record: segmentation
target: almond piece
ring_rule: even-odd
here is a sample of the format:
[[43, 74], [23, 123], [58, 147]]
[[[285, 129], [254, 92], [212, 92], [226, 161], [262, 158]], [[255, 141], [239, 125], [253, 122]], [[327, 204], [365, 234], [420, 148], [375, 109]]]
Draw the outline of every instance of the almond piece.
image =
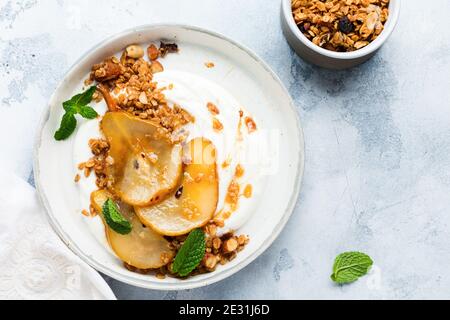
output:
[[217, 265], [218, 261], [217, 262], [217, 258], [215, 255], [208, 253], [204, 255], [203, 264], [209, 271], [213, 271]]
[[160, 62], [156, 61], [152, 61], [151, 68], [152, 73], [153, 73], [163, 72], [164, 71], [164, 67], [162, 66]]
[[223, 249], [225, 253], [230, 253], [235, 251], [238, 247], [238, 242], [235, 238], [231, 238], [227, 240], [226, 240], [223, 245]]
[[139, 102], [140, 102], [145, 105], [149, 104], [148, 103], [148, 99], [147, 96], [145, 92], [141, 92], [139, 98]]
[[240, 235], [238, 238], [238, 244], [241, 246], [245, 245], [247, 241], [247, 237], [244, 235]]
[[131, 45], [126, 48], [126, 50], [127, 56], [134, 59], [139, 59], [143, 57], [144, 56], [144, 52], [141, 46], [137, 45]]
[[218, 248], [219, 250], [222, 244], [222, 242], [220, 238], [214, 238], [212, 244], [214, 249], [218, 250]]

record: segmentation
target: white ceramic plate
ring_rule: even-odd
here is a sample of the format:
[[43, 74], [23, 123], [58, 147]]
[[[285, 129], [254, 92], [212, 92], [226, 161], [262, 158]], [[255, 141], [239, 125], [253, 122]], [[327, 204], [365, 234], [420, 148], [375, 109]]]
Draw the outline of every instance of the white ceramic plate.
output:
[[[263, 61], [248, 49], [216, 33], [188, 26], [174, 25], [150, 25], [123, 32], [101, 43], [81, 58], [68, 72], [52, 97], [43, 117], [35, 146], [35, 175], [36, 185], [52, 226], [66, 245], [85, 261], [99, 271], [122, 282], [141, 287], [160, 290], [174, 290], [187, 289], [205, 286], [224, 279], [239, 271], [254, 260], [271, 245], [289, 219], [299, 194], [304, 165], [304, 143], [302, 131], [296, 110], [288, 93], [278, 78]], [[80, 212], [81, 206], [77, 187], [73, 180], [73, 150], [74, 138], [61, 142], [56, 142], [52, 136], [58, 127], [62, 114], [61, 103], [69, 98], [80, 87], [83, 80], [89, 72], [92, 65], [101, 61], [105, 58], [123, 50], [128, 45], [134, 43], [147, 43], [161, 39], [176, 41], [182, 49], [177, 67], [185, 71], [198, 74], [219, 84], [231, 93], [258, 121], [258, 127], [270, 133], [271, 138], [267, 140], [267, 147], [274, 149], [275, 160], [257, 199], [257, 207], [247, 222], [237, 233], [250, 235], [251, 240], [247, 247], [231, 262], [218, 268], [215, 272], [192, 277], [186, 280], [168, 278], [161, 280], [149, 275], [142, 275], [130, 272], [124, 268], [122, 262], [118, 259], [92, 234]], [[206, 69], [204, 63], [211, 60], [217, 66], [213, 69]], [[194, 50], [194, 54], [183, 54], [183, 50]]]

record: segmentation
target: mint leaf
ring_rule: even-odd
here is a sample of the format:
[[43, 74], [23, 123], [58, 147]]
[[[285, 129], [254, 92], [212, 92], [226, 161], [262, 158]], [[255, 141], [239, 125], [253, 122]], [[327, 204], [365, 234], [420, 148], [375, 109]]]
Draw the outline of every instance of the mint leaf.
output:
[[84, 106], [88, 104], [92, 101], [93, 94], [94, 94], [97, 88], [96, 86], [91, 86], [89, 89], [82, 93], [74, 96], [68, 101], [66, 101], [68, 104], [76, 106]]
[[373, 262], [369, 256], [363, 253], [359, 252], [346, 252], [337, 256], [334, 263], [333, 268], [333, 273], [330, 278], [335, 282], [339, 284], [344, 284], [353, 282], [357, 280], [358, 278], [367, 274], [370, 267], [372, 266]]
[[83, 118], [90, 119], [95, 119], [98, 115], [98, 114], [92, 107], [86, 106], [82, 106], [80, 109], [79, 113]]
[[77, 123], [77, 121], [73, 113], [70, 112], [66, 112], [63, 117], [61, 123], [60, 127], [56, 133], [55, 132], [54, 138], [58, 141], [64, 140], [68, 138], [75, 130]]
[[125, 235], [130, 233], [132, 229], [130, 222], [123, 217], [119, 210], [119, 208], [116, 203], [112, 199], [108, 199], [103, 206], [102, 213], [106, 222], [111, 229], [120, 234]]
[[62, 119], [61, 123], [60, 128], [55, 134], [55, 139], [59, 141], [67, 139], [74, 131], [76, 127], [77, 122], [75, 116], [76, 114], [80, 114], [84, 118], [89, 119], [93, 119], [98, 116], [97, 112], [91, 107], [86, 104], [91, 103], [93, 95], [98, 87], [92, 86], [87, 90], [80, 94], [73, 96], [70, 100], [63, 102], [63, 106], [65, 113]]
[[69, 112], [76, 113], [76, 109], [75, 112], [74, 112], [73, 108], [73, 103], [72, 105], [70, 101], [66, 101], [64, 102], [63, 103], [63, 107], [66, 112]]
[[174, 260], [172, 271], [178, 274], [182, 277], [189, 275], [200, 263], [205, 255], [206, 245], [205, 236], [204, 232], [200, 229], [196, 229], [191, 232], [178, 252]]

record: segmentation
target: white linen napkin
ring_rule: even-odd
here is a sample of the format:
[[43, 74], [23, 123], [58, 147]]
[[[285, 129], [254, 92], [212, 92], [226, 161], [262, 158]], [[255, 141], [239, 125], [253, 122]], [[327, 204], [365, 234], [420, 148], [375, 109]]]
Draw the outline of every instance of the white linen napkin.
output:
[[0, 172], [0, 299], [88, 299], [115, 299], [114, 294], [100, 275], [71, 252], [55, 234], [48, 222], [36, 194], [35, 190], [27, 183], [18, 177], [8, 173]]

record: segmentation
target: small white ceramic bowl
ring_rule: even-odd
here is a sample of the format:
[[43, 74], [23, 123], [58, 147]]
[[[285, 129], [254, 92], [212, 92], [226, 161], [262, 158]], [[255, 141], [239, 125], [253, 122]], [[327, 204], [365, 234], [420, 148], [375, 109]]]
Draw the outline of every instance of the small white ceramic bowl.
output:
[[291, 0], [282, 0], [282, 6], [281, 15], [283, 32], [290, 45], [300, 57], [313, 64], [323, 67], [333, 69], [343, 69], [353, 67], [366, 61], [373, 56], [389, 37], [393, 31], [398, 21], [400, 9], [401, 0], [390, 0], [389, 10], [390, 14], [382, 32], [376, 39], [364, 48], [351, 52], [335, 52], [320, 47], [311, 42], [299, 29], [294, 20], [291, 7]]

